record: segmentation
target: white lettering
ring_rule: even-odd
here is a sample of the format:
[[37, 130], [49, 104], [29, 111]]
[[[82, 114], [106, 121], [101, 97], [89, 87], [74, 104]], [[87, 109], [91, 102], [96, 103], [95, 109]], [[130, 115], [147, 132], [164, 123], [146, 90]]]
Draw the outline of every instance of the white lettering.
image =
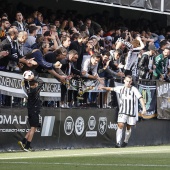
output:
[[170, 88], [170, 83], [165, 83], [167, 84], [164, 84], [158, 87], [157, 89], [158, 93], [158, 97], [159, 97], [164, 94], [168, 93], [168, 91]]
[[112, 129], [117, 130], [118, 126], [115, 122], [115, 124], [112, 124], [110, 121], [110, 124], [108, 126], [109, 129]]
[[21, 116], [13, 115], [15, 116], [10, 115], [6, 116], [8, 115], [0, 115], [0, 124], [26, 124], [27, 120], [27, 117], [29, 116]]

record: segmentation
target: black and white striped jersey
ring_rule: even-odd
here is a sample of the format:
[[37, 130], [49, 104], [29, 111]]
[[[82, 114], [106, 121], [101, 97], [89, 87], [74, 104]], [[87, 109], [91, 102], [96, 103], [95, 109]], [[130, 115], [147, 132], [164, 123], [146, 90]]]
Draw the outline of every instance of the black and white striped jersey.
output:
[[125, 114], [133, 117], [137, 117], [136, 116], [138, 109], [138, 98], [139, 100], [142, 96], [141, 94], [136, 87], [132, 86], [129, 88], [128, 88], [124, 86], [116, 86], [118, 87], [114, 87], [114, 91], [118, 93], [119, 95], [119, 101], [120, 99], [119, 104], [120, 104], [119, 107], [119, 113], [121, 114]]
[[140, 48], [133, 48], [133, 50], [128, 52], [128, 53], [125, 66], [124, 69], [127, 70], [131, 70], [132, 71], [132, 75], [135, 76], [137, 76], [137, 68], [138, 58], [138, 54], [139, 54], [141, 50], [138, 49]]

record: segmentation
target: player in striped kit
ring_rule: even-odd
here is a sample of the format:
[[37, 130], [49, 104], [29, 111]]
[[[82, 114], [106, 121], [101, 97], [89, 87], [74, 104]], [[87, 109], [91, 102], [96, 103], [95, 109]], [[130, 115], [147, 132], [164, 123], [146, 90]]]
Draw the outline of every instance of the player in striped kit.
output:
[[[110, 91], [114, 91], [118, 93], [119, 95], [119, 106], [118, 121], [117, 119], [118, 124], [118, 128], [116, 134], [116, 142], [117, 142], [115, 147], [118, 148], [122, 147], [126, 147], [128, 143], [128, 141], [131, 135], [131, 126], [137, 125], [136, 124], [136, 117], [138, 110], [136, 106], [137, 106], [137, 100], [140, 100], [140, 102], [142, 106], [142, 114], [146, 114], [146, 109], [144, 101], [141, 94], [140, 93], [137, 88], [131, 85], [132, 81], [132, 76], [127, 75], [124, 80], [124, 86], [118, 86], [113, 88], [111, 87], [101, 87], [101, 89], [109, 90]], [[123, 143], [124, 144], [121, 144], [123, 129], [125, 123], [127, 124], [126, 126], [125, 139]]]

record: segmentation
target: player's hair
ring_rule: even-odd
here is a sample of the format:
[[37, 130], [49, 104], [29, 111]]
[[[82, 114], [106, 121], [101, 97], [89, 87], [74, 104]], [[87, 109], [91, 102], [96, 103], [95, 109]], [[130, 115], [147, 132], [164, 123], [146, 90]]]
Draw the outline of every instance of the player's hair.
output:
[[126, 78], [128, 78], [132, 79], [132, 76], [130, 75], [126, 75], [125, 79]]

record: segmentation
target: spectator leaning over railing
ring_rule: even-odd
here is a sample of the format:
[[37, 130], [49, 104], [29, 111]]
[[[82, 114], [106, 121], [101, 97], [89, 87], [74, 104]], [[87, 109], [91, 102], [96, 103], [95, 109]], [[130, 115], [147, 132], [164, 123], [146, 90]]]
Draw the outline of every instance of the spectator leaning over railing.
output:
[[[84, 57], [82, 63], [81, 68], [82, 66], [81, 70], [83, 77], [91, 79], [100, 81], [101, 79], [98, 74], [97, 70], [99, 61], [101, 60], [101, 56], [100, 53], [95, 53], [90, 56], [92, 57]], [[94, 92], [90, 92], [89, 95], [89, 103], [92, 103], [96, 105], [97, 107], [96, 100], [97, 94]], [[85, 102], [87, 102], [86, 100]]]
[[156, 68], [154, 64], [154, 57], [155, 57], [157, 53], [157, 49], [156, 49], [155, 45], [151, 44], [148, 48], [149, 50], [143, 53], [138, 64], [138, 71], [139, 79], [152, 79], [153, 74], [153, 70]]
[[[73, 50], [70, 50], [68, 53], [68, 54], [65, 59], [61, 60], [62, 67], [61, 68], [61, 69], [63, 72], [68, 78], [69, 79], [75, 75], [76, 75], [80, 76], [81, 74], [80, 70], [78, 70], [75, 68], [73, 63], [76, 62], [77, 62], [78, 56], [78, 55], [77, 51]], [[67, 89], [66, 85], [67, 81], [65, 83], [61, 84], [61, 107], [64, 108], [69, 108], [71, 106], [72, 96], [72, 91]], [[67, 100], [65, 104], [65, 98], [67, 94]]]
[[165, 48], [162, 53], [155, 57], [155, 65], [156, 67], [153, 72], [153, 78], [154, 80], [158, 80], [158, 79], [162, 81], [163, 81], [167, 73], [167, 68], [168, 64], [167, 66], [168, 57], [170, 53], [170, 49], [169, 48]]

